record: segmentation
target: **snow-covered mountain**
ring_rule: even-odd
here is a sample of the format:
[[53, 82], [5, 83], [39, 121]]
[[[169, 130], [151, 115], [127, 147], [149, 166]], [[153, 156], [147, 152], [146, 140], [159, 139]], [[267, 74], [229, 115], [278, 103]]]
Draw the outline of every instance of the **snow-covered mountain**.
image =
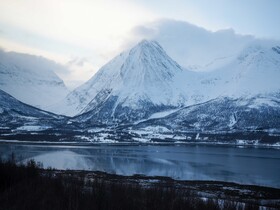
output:
[[209, 83], [208, 90], [218, 96], [220, 95], [233, 97], [236, 98], [244, 96], [252, 96], [260, 94], [267, 94], [272, 93], [279, 92], [280, 88], [280, 84], [279, 80], [280, 76], [280, 47], [274, 43], [259, 42], [250, 45], [243, 50], [233, 61], [226, 65], [212, 72], [208, 73], [204, 73], [200, 82], [201, 84], [205, 83]]
[[207, 91], [212, 99], [208, 101], [183, 108], [175, 111], [169, 115], [140, 122], [135, 128], [142, 129], [161, 126], [164, 130], [169, 132], [176, 131], [229, 131], [235, 130], [239, 131], [256, 130], [280, 131], [280, 84], [279, 80], [280, 76], [280, 46], [269, 43], [255, 43], [246, 48], [229, 64], [213, 72], [201, 74], [193, 83], [193, 87], [200, 87], [201, 95], [206, 100]]
[[53, 108], [54, 112], [72, 116], [82, 114], [75, 119], [82, 121], [91, 121], [96, 122], [100, 121], [104, 123], [132, 121], [147, 119], [155, 113], [179, 108], [205, 102], [218, 97], [229, 97], [233, 99], [245, 98], [250, 99], [262, 94], [262, 97], [271, 96], [280, 92], [280, 84], [278, 81], [280, 77], [280, 47], [274, 43], [258, 42], [249, 45], [237, 56], [233, 60], [223, 67], [210, 72], [194, 72], [183, 69], [167, 55], [163, 49], [157, 42], [144, 40], [130, 50], [119, 55], [110, 62], [100, 69], [98, 73], [87, 82], [72, 92], [62, 101]]
[[[83, 85], [78, 88], [68, 95], [67, 98], [58, 105], [61, 109], [60, 114], [73, 115], [84, 113], [80, 118], [84, 120], [93, 118], [94, 119], [112, 120], [117, 119], [121, 120], [140, 119], [147, 117], [151, 114], [158, 111], [183, 106], [187, 100], [187, 96], [181, 82], [176, 82], [181, 79], [184, 72], [180, 66], [169, 57], [157, 42], [144, 40], [130, 50], [121, 54], [100, 69], [96, 75]], [[54, 111], [59, 109], [55, 106]]]
[[193, 131], [202, 132], [213, 131], [213, 132], [234, 130], [238, 131], [257, 130], [276, 130], [280, 131], [280, 94], [273, 94], [269, 95], [260, 95], [248, 98], [238, 98], [220, 97], [207, 102], [183, 108], [169, 115], [164, 117], [141, 122], [141, 123], [135, 126], [135, 129], [142, 129], [159, 126], [163, 127], [166, 131], [173, 132], [171, 131], [180, 132]]
[[279, 45], [274, 43], [260, 42], [256, 42], [249, 45], [230, 62], [226, 65], [210, 72], [196, 72], [184, 71], [185, 76], [182, 76], [181, 83], [184, 84], [184, 89], [187, 93], [188, 99], [187, 105], [193, 105], [197, 103], [201, 103], [221, 96], [226, 97], [238, 98], [243, 97], [254, 97], [255, 95], [277, 93], [280, 91], [280, 84], [279, 80], [280, 76], [280, 62]]
[[0, 129], [14, 128], [18, 129], [27, 130], [40, 130], [49, 128], [55, 121], [59, 121], [64, 119], [64, 117], [59, 116], [39, 109], [23, 103], [13, 97], [0, 89]]
[[[4, 53], [0, 58], [0, 87], [5, 87], [0, 93], [0, 130], [7, 129], [36, 131], [52, 128], [54, 132], [72, 132], [75, 137], [85, 133], [91, 135], [88, 129], [101, 128], [105, 127], [115, 135], [121, 135], [110, 130], [111, 126], [119, 126], [117, 130], [131, 136], [144, 132], [164, 132], [171, 136], [175, 133], [182, 135], [187, 132], [230, 133], [234, 132], [241, 133], [251, 132], [266, 133], [266, 137], [273, 135], [274, 140], [278, 138], [280, 131], [280, 44], [275, 42], [256, 41], [251, 43], [229, 62], [224, 66], [209, 72], [194, 72], [182, 68], [166, 54], [164, 50], [157, 42], [144, 40], [131, 49], [122, 53], [105, 65], [87, 82], [70, 93], [62, 100], [49, 108], [55, 113], [74, 116], [74, 118], [61, 117], [24, 104], [6, 93], [5, 88], [28, 101], [32, 101], [35, 96], [40, 95], [44, 96], [37, 100], [45, 102], [50, 97], [49, 103], [58, 98], [55, 91], [63, 90], [64, 86], [62, 82], [50, 69], [47, 61], [41, 58], [11, 53]], [[40, 63], [43, 67], [40, 73], [35, 70], [40, 68]]]
[[68, 91], [63, 82], [54, 72], [55, 69], [62, 69], [63, 67], [53, 62], [42, 57], [31, 55], [19, 53], [11, 52], [7, 52], [0, 50], [0, 88], [14, 97], [23, 102], [34, 106], [42, 108], [53, 104], [67, 95]]

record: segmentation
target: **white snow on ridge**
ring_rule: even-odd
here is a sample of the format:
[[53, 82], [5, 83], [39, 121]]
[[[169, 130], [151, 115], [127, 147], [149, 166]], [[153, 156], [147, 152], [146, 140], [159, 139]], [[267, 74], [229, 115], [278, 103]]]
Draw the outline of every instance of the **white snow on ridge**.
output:
[[279, 99], [273, 98], [258, 98], [254, 99], [253, 103], [248, 106], [250, 108], [257, 108], [255, 109], [262, 107], [262, 106], [266, 106], [275, 107], [275, 108], [279, 107], [280, 101]]
[[[181, 107], [197, 104], [222, 96], [236, 98], [249, 98], [261, 94], [280, 93], [280, 52], [280, 47], [274, 42], [266, 42], [258, 41], [252, 42], [237, 56], [231, 56], [230, 59], [226, 58], [220, 58], [228, 60], [225, 65], [209, 72], [195, 72], [183, 69], [165, 53], [163, 49], [157, 42], [144, 40], [130, 50], [121, 54], [104, 66], [87, 82], [69, 94], [64, 100], [52, 107], [52, 111], [56, 113], [72, 116], [93, 110], [115, 96], [114, 105], [112, 109], [112, 116], [114, 116], [115, 109], [120, 106], [136, 110], [140, 106], [142, 102], [149, 103], [160, 106]], [[172, 112], [154, 113], [149, 119], [164, 117], [171, 113]], [[264, 100], [261, 104], [265, 104]]]
[[46, 126], [30, 125], [23, 125], [25, 126], [21, 126], [16, 129], [16, 130], [25, 131], [39, 131], [46, 130], [52, 127]]
[[164, 112], [158, 112], [153, 114], [148, 118], [151, 119], [155, 119], [165, 117], [179, 110], [180, 109], [171, 109], [173, 110], [162, 111]]
[[237, 123], [237, 119], [236, 118], [235, 113], [233, 113], [230, 118], [229, 126], [231, 127], [235, 125]]
[[159, 133], [170, 132], [170, 130], [163, 126], [149, 126], [145, 127], [145, 128], [141, 130], [133, 131], [134, 132], [140, 134], [155, 133]]
[[120, 69], [123, 63], [127, 56], [128, 52], [124, 52], [119, 55], [112, 60], [101, 68], [92, 78], [82, 85], [77, 88], [67, 95], [67, 97], [50, 107], [50, 110], [55, 113], [62, 114], [70, 116], [74, 116], [80, 113], [97, 94], [101, 90], [108, 90], [109, 92], [108, 86], [110, 87], [111, 83], [115, 81], [116, 85], [120, 84], [118, 72], [116, 70]]
[[120, 104], [123, 106], [127, 106], [133, 109], [137, 109], [138, 105], [142, 100], [156, 105], [175, 106], [182, 106], [188, 100], [182, 84], [175, 81], [184, 73], [180, 66], [167, 55], [158, 43], [144, 40], [129, 51], [122, 53], [100, 69], [95, 76], [83, 85], [76, 89], [71, 93], [62, 101], [52, 108], [54, 112], [71, 116], [94, 109], [100, 102], [105, 101], [110, 97], [117, 96], [117, 100], [115, 107]]
[[149, 118], [141, 120], [134, 122], [134, 124], [136, 124], [152, 119], [156, 119], [165, 117], [171, 114], [176, 112], [177, 111], [181, 109], [179, 108], [180, 109], [175, 109], [159, 112], [157, 112], [151, 115]]
[[[249, 98], [260, 94], [264, 95], [278, 93], [280, 92], [280, 84], [279, 80], [280, 76], [280, 53], [275, 50], [280, 46], [275, 46], [276, 43], [272, 42], [254, 42], [249, 45], [234, 59], [226, 65], [210, 72], [206, 72], [194, 73], [188, 77], [186, 76], [181, 79], [184, 80], [188, 83], [186, 90], [190, 96], [188, 104], [194, 104], [215, 98], [221, 96], [236, 98], [242, 97]], [[197, 101], [193, 100], [198, 97]]]
[[68, 91], [62, 80], [54, 73], [54, 70], [59, 69], [63, 70], [63, 67], [51, 61], [41, 57], [31, 55], [12, 52], [5, 52], [0, 49], [0, 89], [6, 92], [22, 102], [41, 108], [45, 107], [54, 103], [58, 100], [63, 98], [67, 95]]

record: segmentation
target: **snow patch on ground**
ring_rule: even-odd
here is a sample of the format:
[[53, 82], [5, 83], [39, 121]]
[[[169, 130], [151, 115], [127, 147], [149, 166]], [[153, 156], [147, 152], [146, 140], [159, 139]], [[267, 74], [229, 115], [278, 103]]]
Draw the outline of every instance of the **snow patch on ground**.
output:
[[259, 144], [259, 140], [238, 140], [237, 138], [236, 143], [238, 145], [258, 145]]
[[153, 119], [162, 118], [167, 116], [179, 110], [180, 109], [171, 109], [173, 110], [162, 111], [164, 112], [159, 112], [152, 114], [149, 118], [149, 119]]
[[173, 135], [173, 139], [178, 140], [186, 140], [186, 137], [184, 136], [175, 135], [174, 137]]
[[230, 121], [229, 126], [231, 127], [235, 125], [237, 121], [236, 116], [236, 115], [234, 112], [233, 115], [230, 116]]
[[16, 129], [16, 130], [25, 131], [39, 131], [46, 130], [52, 127], [47, 126], [43, 126], [31, 125], [23, 125], [25, 126], [21, 126]]
[[118, 143], [118, 141], [111, 139], [109, 134], [107, 133], [99, 133], [93, 136], [89, 136], [77, 135], [75, 137], [80, 140], [91, 142], [104, 143]]
[[279, 106], [279, 102], [277, 101], [275, 101], [269, 98], [257, 98], [255, 99], [253, 104], [249, 105], [250, 108], [254, 108], [257, 109], [263, 106], [267, 106], [274, 107], [278, 108]]
[[151, 139], [143, 138], [133, 137], [133, 140], [138, 142], [145, 143], [149, 142], [150, 140]]
[[20, 116], [20, 115], [18, 116], [22, 119], [31, 120], [37, 120], [38, 118], [37, 117], [25, 116]]
[[181, 109], [179, 108], [180, 109], [175, 109], [159, 112], [157, 112], [151, 115], [149, 118], [141, 120], [134, 122], [135, 125], [140, 123], [143, 122], [147, 121], [148, 120], [162, 118], [167, 116], [171, 114], [176, 112], [177, 111]]
[[278, 142], [274, 144], [271, 146], [280, 147], [280, 142]]
[[170, 132], [170, 130], [163, 126], [149, 126], [144, 129], [146, 132], [155, 133], [159, 133]]
[[9, 127], [4, 127], [0, 126], [0, 129], [9, 129]]
[[87, 132], [90, 133], [96, 133], [106, 130], [105, 128], [91, 128], [93, 129], [88, 129]]

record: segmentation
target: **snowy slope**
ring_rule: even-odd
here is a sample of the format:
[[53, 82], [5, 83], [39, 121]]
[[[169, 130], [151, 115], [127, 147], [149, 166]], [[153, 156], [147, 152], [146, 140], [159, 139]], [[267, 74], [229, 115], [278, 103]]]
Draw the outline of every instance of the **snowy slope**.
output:
[[[130, 50], [119, 55], [110, 62], [100, 69], [96, 75], [83, 85], [78, 88], [68, 95], [67, 98], [57, 106], [62, 108], [59, 113], [66, 114], [73, 116], [80, 113], [90, 112], [86, 118], [90, 118], [95, 115], [104, 116], [111, 118], [127, 118], [127, 114], [132, 115], [138, 113], [142, 116], [135, 116], [135, 119], [146, 117], [157, 110], [182, 106], [186, 103], [187, 97], [184, 88], [181, 83], [176, 81], [182, 78], [184, 72], [178, 64], [171, 59], [157, 42], [144, 40]], [[55, 106], [54, 111], [59, 109]]]
[[238, 98], [220, 97], [201, 104], [190, 106], [179, 110], [165, 117], [161, 118], [144, 121], [135, 126], [134, 129], [141, 129], [151, 127], [161, 126], [167, 130], [182, 131], [221, 131], [238, 130], [243, 131], [261, 129], [276, 129], [280, 130], [280, 94], [272, 94], [270, 95], [260, 95], [249, 98]]
[[[160, 118], [143, 121], [139, 124], [138, 128], [143, 128], [151, 126], [161, 126], [168, 130], [180, 131], [205, 131], [209, 130], [214, 131], [222, 131], [235, 129], [239, 130], [264, 129], [280, 129], [280, 79], [280, 46], [274, 43], [260, 42], [256, 42], [247, 47], [231, 62], [225, 66], [214, 71], [206, 73], [196, 74], [197, 78], [192, 81], [188, 81], [190, 88], [186, 89], [190, 96], [195, 96], [195, 92], [203, 98], [201, 101], [206, 103], [195, 104], [179, 110], [167, 116]], [[207, 94], [211, 100], [207, 101]]]
[[280, 91], [280, 84], [279, 80], [280, 76], [280, 46], [262, 43], [258, 43], [250, 46], [243, 50], [243, 52], [238, 56], [237, 60], [233, 63], [232, 67], [225, 67], [227, 71], [233, 71], [232, 83], [228, 91], [228, 95], [238, 96], [245, 95], [266, 94]]
[[261, 94], [267, 94], [278, 93], [280, 89], [280, 85], [279, 81], [280, 75], [280, 56], [279, 51], [280, 47], [274, 43], [256, 42], [249, 45], [234, 59], [226, 65], [221, 68], [208, 72], [196, 72], [184, 70], [167, 55], [157, 42], [151, 41], [143, 41], [130, 50], [119, 55], [103, 67], [100, 70], [94, 77], [68, 95], [68, 97], [52, 109], [58, 113], [72, 116], [84, 113], [79, 119], [83, 121], [93, 119], [109, 122], [113, 120], [140, 120], [151, 117], [152, 114], [172, 109], [204, 102], [219, 97], [229, 97], [236, 98], [245, 97], [249, 98]]
[[222, 96], [235, 98], [246, 97], [250, 98], [260, 94], [268, 95], [270, 94], [279, 93], [280, 89], [280, 43], [272, 41], [255, 41], [246, 46], [240, 53], [235, 56], [232, 60], [221, 67], [209, 72], [197, 72], [185, 70], [176, 81], [184, 89], [187, 100], [185, 104], [192, 105], [204, 102]]
[[[210, 72], [193, 73], [193, 76], [188, 76], [193, 79], [187, 82], [188, 88], [185, 89], [190, 97], [197, 97], [201, 99], [196, 102], [202, 102], [221, 96], [236, 98], [254, 96], [260, 94], [265, 94], [276, 93], [280, 91], [280, 84], [279, 80], [280, 76], [280, 47], [274, 43], [256, 42], [249, 45], [229, 63], [226, 65]], [[187, 77], [185, 77], [186, 81]]]
[[45, 128], [50, 126], [55, 121], [63, 120], [65, 118], [36, 108], [23, 103], [19, 101], [10, 95], [0, 89], [0, 128], [5, 127], [12, 128], [19, 127], [25, 130], [31, 129], [36, 130]]
[[92, 78], [85, 83], [68, 94], [67, 97], [62, 100], [58, 103], [54, 105], [51, 109], [53, 112], [70, 116], [73, 116], [80, 113], [87, 105], [97, 94], [100, 90], [104, 89], [108, 86], [110, 86], [114, 79], [117, 78], [117, 73], [118, 75], [117, 69], [120, 69], [123, 63], [126, 58], [126, 53], [123, 53], [113, 59], [99, 70]]
[[63, 82], [54, 72], [54, 69], [63, 68], [63, 67], [57, 64], [52, 61], [45, 59], [41, 57], [31, 55], [12, 52], [5, 52], [0, 49], [0, 88], [14, 97], [25, 103], [38, 107], [45, 107], [65, 97], [68, 91]]

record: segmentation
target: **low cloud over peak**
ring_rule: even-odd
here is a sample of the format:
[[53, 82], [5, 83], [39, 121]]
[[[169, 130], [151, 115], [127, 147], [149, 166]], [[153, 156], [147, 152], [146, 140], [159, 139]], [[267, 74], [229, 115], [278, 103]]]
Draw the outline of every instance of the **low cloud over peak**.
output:
[[159, 20], [135, 27], [131, 32], [127, 40], [124, 41], [123, 47], [126, 48], [130, 47], [136, 43], [143, 39], [150, 39], [158, 41], [172, 58], [173, 58], [181, 65], [187, 68], [193, 67], [198, 68], [203, 68], [216, 59], [225, 57], [226, 58], [237, 54], [249, 43], [255, 39], [253, 36], [236, 34], [233, 29], [225, 29], [213, 32], [189, 23], [187, 22], [168, 19], [161, 19]]

